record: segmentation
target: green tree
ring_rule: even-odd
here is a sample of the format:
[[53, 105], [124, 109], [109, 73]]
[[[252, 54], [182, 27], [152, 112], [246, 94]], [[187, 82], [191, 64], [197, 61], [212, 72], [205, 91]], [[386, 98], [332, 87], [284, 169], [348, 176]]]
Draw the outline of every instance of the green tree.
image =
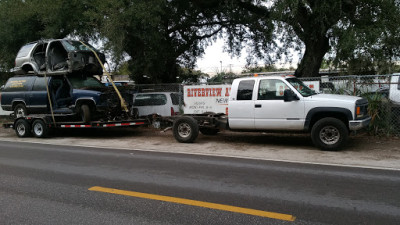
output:
[[90, 19], [84, 16], [84, 12], [90, 8], [86, 1], [76, 0], [0, 0], [0, 28], [0, 67], [8, 70], [13, 67], [15, 57], [18, 51], [23, 44], [41, 39], [52, 38], [63, 38], [69, 35], [80, 35], [84, 40], [88, 40], [97, 33], [90, 23]]
[[[345, 65], [368, 58], [376, 65], [383, 65], [387, 62], [394, 61], [400, 56], [400, 28], [396, 22], [400, 21], [399, 2], [394, 0], [271, 0], [207, 0], [201, 1], [193, 0], [48, 0], [0, 0], [0, 7], [0, 68], [11, 68], [16, 54], [22, 44], [42, 38], [63, 38], [67, 36], [75, 36], [86, 41], [102, 41], [106, 51], [112, 53], [116, 68], [128, 59], [128, 68], [135, 80], [139, 83], [147, 82], [158, 83], [175, 82], [181, 68], [193, 68], [197, 58], [204, 53], [204, 48], [217, 37], [226, 37], [230, 52], [234, 55], [239, 55], [245, 43], [251, 47], [251, 57], [265, 59], [267, 66], [282, 57], [290, 58], [290, 49], [305, 50], [295, 74], [299, 76], [316, 76], [326, 53], [329, 52], [329, 60], [336, 65]], [[150, 76], [150, 80], [144, 79], [143, 75]]]
[[179, 71], [179, 73], [177, 77], [177, 81], [180, 83], [184, 82], [185, 83], [198, 83], [202, 78], [204, 79], [209, 78], [209, 75], [204, 73], [199, 70], [195, 70], [188, 68], [180, 68]]
[[[0, 19], [2, 19], [0, 35], [2, 42], [0, 46], [1, 57], [0, 61], [3, 68], [11, 68], [13, 60], [19, 48], [25, 43], [43, 38], [63, 38], [69, 36], [75, 36], [86, 41], [100, 41], [105, 45], [105, 50], [112, 54], [115, 66], [121, 65], [128, 58], [128, 66], [133, 76], [138, 83], [148, 82], [157, 83], [177, 82], [176, 78], [179, 74], [180, 67], [193, 68], [197, 56], [203, 54], [205, 45], [221, 30], [224, 23], [224, 18], [216, 16], [218, 8], [210, 5], [206, 2], [175, 0], [168, 1], [162, 0], [150, 0], [146, 1], [138, 0], [82, 0], [1, 0], [0, 5]], [[144, 79], [144, 75], [148, 76], [152, 79]], [[212, 5], [220, 5], [213, 1]]]
[[[161, 83], [176, 82], [180, 72], [180, 67], [193, 68], [197, 57], [204, 53], [204, 48], [214, 35], [221, 31], [224, 22], [224, 18], [214, 17], [218, 7], [209, 7], [195, 1], [171, 0], [173, 1], [155, 0], [142, 1], [138, 0], [127, 1], [119, 0], [98, 0], [92, 2], [93, 6], [87, 13], [90, 18], [95, 18], [96, 26], [100, 35], [108, 48], [109, 48], [118, 55], [123, 55], [125, 52], [129, 57], [129, 69], [137, 83], [144, 83], [148, 82]], [[144, 75], [150, 77], [150, 80], [145, 78]]]
[[[325, 55], [328, 51], [336, 63], [341, 62], [348, 63], [351, 59], [367, 56], [374, 60], [389, 61], [400, 55], [400, 29], [397, 23], [400, 19], [399, 2], [394, 0], [318, 0], [276, 0], [272, 1], [242, 1], [252, 5], [246, 9], [261, 16], [270, 15], [265, 18], [265, 25], [256, 27], [256, 29], [270, 31], [271, 27], [269, 21], [273, 20], [274, 28], [274, 35], [261, 39], [254, 39], [252, 43], [255, 52], [264, 53], [268, 62], [281, 56], [290, 54], [289, 49], [293, 48], [299, 50], [304, 47], [304, 54], [294, 75], [299, 76], [317, 76]], [[280, 44], [273, 41], [278, 39]]]
[[358, 74], [390, 73], [395, 67], [394, 62], [399, 60], [400, 52], [400, 28], [397, 23], [400, 19], [400, 2], [393, 0], [372, 0], [368, 1], [361, 1], [357, 7], [356, 12], [349, 18], [342, 19], [340, 24], [336, 25], [332, 30], [333, 35], [330, 41], [331, 47], [331, 59], [333, 64], [339, 67], [347, 67], [349, 73]]
[[0, 38], [1, 42], [0, 47], [0, 68], [3, 68], [3, 70], [9, 70], [13, 66], [14, 62], [15, 56], [21, 45], [32, 40], [33, 39], [37, 39], [41, 37], [39, 33], [35, 32], [35, 31], [44, 29], [42, 28], [42, 24], [35, 13], [29, 9], [29, 5], [21, 0], [2, 0], [0, 3]]

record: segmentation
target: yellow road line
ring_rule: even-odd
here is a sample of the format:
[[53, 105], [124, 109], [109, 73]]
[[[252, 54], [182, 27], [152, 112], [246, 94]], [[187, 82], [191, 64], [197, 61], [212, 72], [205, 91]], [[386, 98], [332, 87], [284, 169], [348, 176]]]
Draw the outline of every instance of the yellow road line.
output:
[[150, 194], [131, 191], [128, 191], [116, 189], [95, 186], [88, 189], [88, 190], [93, 191], [109, 193], [128, 196], [149, 199], [162, 201], [175, 203], [193, 206], [195, 206], [232, 212], [246, 214], [263, 217], [271, 218], [281, 220], [290, 221], [294, 221], [295, 217], [291, 215], [272, 212], [251, 209], [226, 205], [186, 199], [166, 196]]

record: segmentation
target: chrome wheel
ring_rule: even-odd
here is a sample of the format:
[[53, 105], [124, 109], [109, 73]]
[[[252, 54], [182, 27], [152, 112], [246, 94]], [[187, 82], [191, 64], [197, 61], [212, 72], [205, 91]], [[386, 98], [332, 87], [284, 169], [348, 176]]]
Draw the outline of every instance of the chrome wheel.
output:
[[319, 135], [320, 139], [324, 144], [331, 145], [337, 143], [340, 139], [340, 132], [336, 127], [332, 126], [327, 126], [322, 128]]
[[36, 137], [37, 136], [42, 136], [44, 131], [43, 128], [42, 124], [40, 123], [35, 123], [34, 128], [33, 126], [33, 131]]
[[189, 124], [187, 123], [180, 123], [178, 127], [178, 132], [181, 137], [186, 138], [190, 136], [191, 132], [191, 128]]
[[20, 125], [19, 123], [16, 129], [19, 135], [20, 136], [24, 136], [26, 133], [26, 128], [24, 124], [20, 123]]

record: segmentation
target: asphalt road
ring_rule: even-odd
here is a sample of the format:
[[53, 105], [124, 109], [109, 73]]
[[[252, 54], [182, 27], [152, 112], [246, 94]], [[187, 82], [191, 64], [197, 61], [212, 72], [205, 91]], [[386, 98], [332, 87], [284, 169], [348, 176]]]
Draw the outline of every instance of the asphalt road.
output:
[[[0, 142], [0, 224], [400, 224], [400, 171], [379, 170], [290, 163], [256, 160], [123, 150], [76, 147], [13, 142]], [[108, 190], [115, 193], [106, 193], [101, 190]], [[263, 214], [254, 216], [253, 212]]]

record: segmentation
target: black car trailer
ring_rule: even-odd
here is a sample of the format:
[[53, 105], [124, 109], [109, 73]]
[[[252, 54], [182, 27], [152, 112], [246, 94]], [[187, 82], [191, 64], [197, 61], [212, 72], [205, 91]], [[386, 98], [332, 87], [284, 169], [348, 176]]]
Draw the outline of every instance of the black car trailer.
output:
[[[36, 115], [32, 114], [24, 117], [17, 118], [12, 122], [3, 124], [3, 128], [13, 128], [15, 131], [18, 137], [28, 137], [32, 135], [39, 138], [43, 138], [49, 135], [53, 129], [81, 128], [99, 128], [122, 127], [145, 126], [149, 124], [149, 121], [146, 119], [140, 119], [117, 121], [93, 121], [88, 123], [78, 122], [69, 122], [68, 120], [64, 120], [67, 122], [54, 122], [52, 115], [42, 114]], [[55, 116], [62, 121], [64, 115]]]

